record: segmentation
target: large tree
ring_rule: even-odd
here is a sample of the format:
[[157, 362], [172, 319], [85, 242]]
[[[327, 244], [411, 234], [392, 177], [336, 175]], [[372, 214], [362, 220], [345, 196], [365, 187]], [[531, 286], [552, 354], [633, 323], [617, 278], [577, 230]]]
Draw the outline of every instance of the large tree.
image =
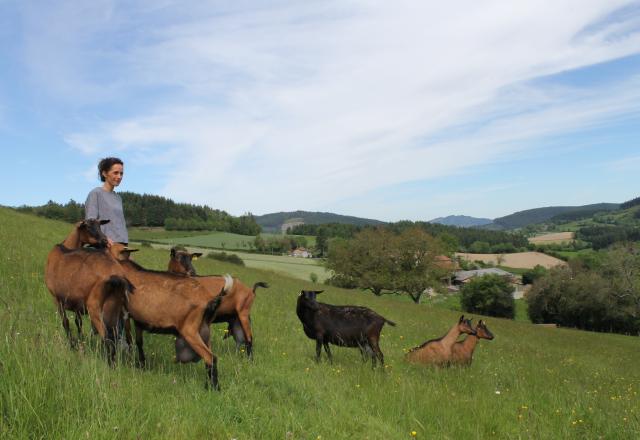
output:
[[351, 240], [337, 239], [332, 240], [327, 257], [327, 267], [334, 272], [333, 278], [339, 284], [345, 286], [353, 286], [372, 291], [376, 295], [381, 295], [384, 290], [391, 289], [393, 285], [394, 267], [391, 257], [393, 253], [395, 244], [395, 235], [385, 229], [379, 228], [377, 229], [366, 229], [358, 233]]
[[395, 273], [393, 279], [393, 286], [395, 290], [408, 294], [414, 302], [419, 303], [423, 294], [430, 288], [435, 288], [440, 284], [440, 280], [447, 275], [447, 269], [437, 265], [435, 257], [442, 254], [446, 246], [439, 240], [435, 239], [421, 228], [416, 227], [402, 231], [395, 241], [394, 260]]
[[415, 302], [419, 302], [421, 297], [429, 287], [434, 287], [442, 277], [446, 276], [446, 270], [438, 266], [435, 259], [445, 247], [440, 241], [432, 237], [420, 228], [411, 228], [395, 233], [385, 228], [367, 228], [358, 233], [351, 240], [335, 239], [330, 244], [326, 267], [333, 271], [332, 281], [344, 287], [357, 287], [370, 290], [377, 295], [382, 295], [385, 291], [409, 294]]

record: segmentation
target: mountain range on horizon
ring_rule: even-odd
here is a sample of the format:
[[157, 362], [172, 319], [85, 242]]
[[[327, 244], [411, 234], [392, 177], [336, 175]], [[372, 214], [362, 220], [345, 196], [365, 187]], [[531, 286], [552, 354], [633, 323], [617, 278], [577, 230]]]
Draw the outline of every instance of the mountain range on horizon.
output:
[[[520, 211], [501, 217], [493, 219], [461, 215], [451, 215], [444, 217], [440, 217], [427, 221], [431, 223], [436, 223], [451, 226], [480, 228], [498, 230], [510, 230], [520, 228], [532, 224], [541, 223], [552, 219], [557, 216], [588, 216], [598, 212], [615, 210], [620, 207], [620, 203], [599, 203], [579, 206], [555, 206], [536, 208]], [[315, 224], [338, 223], [358, 225], [381, 225], [388, 222], [325, 212], [291, 211], [293, 212], [281, 212], [255, 216], [256, 222], [262, 227], [265, 232], [279, 232], [282, 224], [294, 220], [309, 224]]]

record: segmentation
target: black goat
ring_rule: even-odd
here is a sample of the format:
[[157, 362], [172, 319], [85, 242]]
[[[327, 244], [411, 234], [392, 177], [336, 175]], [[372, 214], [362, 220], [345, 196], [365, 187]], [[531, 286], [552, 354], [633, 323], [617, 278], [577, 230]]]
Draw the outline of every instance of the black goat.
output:
[[384, 357], [379, 347], [380, 333], [385, 322], [395, 327], [395, 323], [386, 319], [369, 308], [358, 306], [337, 306], [316, 302], [316, 295], [323, 291], [306, 291], [302, 290], [298, 298], [296, 311], [307, 337], [316, 340], [316, 361], [320, 360], [322, 346], [323, 345], [328, 358], [332, 362], [332, 356], [330, 351], [329, 344], [346, 347], [359, 347], [364, 360], [366, 355], [370, 356], [372, 360], [372, 366], [376, 367], [376, 360], [380, 361], [381, 366], [384, 366]]

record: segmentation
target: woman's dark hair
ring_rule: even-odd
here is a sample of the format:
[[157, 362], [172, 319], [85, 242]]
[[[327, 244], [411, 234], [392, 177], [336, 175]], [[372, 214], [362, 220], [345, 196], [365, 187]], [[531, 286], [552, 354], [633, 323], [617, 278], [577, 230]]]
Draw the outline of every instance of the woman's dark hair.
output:
[[100, 180], [105, 183], [105, 178], [102, 173], [104, 172], [108, 172], [114, 164], [125, 165], [121, 159], [114, 157], [107, 157], [99, 161], [98, 167]]

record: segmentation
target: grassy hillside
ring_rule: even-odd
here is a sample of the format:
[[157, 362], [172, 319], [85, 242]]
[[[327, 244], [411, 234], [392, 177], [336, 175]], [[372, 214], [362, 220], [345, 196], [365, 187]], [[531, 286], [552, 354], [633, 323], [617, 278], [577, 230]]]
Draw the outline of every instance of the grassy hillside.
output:
[[[204, 233], [201, 231], [167, 231], [162, 228], [132, 228], [129, 235], [130, 241], [144, 241], [168, 244], [178, 244], [186, 246], [233, 250], [249, 250], [253, 248], [254, 236], [243, 235], [225, 232], [212, 232]], [[314, 247], [316, 239], [316, 236], [303, 236], [306, 238], [308, 247]], [[281, 234], [270, 234], [266, 233], [260, 235], [266, 239], [272, 237], [278, 238], [283, 237]]]
[[577, 215], [577, 213], [583, 212], [591, 214], [602, 211], [609, 211], [617, 209], [619, 205], [614, 203], [602, 203], [582, 206], [563, 206], [536, 208], [517, 212], [506, 216], [494, 219], [494, 223], [506, 229], [514, 229], [523, 227], [532, 224], [542, 223], [562, 214], [566, 214]]
[[463, 227], [473, 227], [486, 225], [491, 224], [493, 220], [486, 218], [480, 218], [462, 215], [451, 215], [449, 216], [436, 218], [429, 221], [431, 223], [437, 223], [445, 225]]
[[336, 223], [358, 225], [382, 225], [384, 222], [376, 220], [323, 212], [293, 211], [295, 212], [282, 212], [267, 214], [255, 217], [256, 222], [262, 227], [264, 232], [280, 232], [280, 228], [287, 220], [296, 219], [301, 220], [307, 224], [317, 224]]
[[[226, 253], [236, 255], [242, 259], [246, 267], [251, 268], [261, 269], [265, 271], [271, 271], [278, 274], [301, 280], [309, 281], [312, 273], [317, 275], [319, 282], [324, 282], [330, 275], [329, 271], [323, 266], [322, 262], [317, 259], [296, 258], [288, 256], [274, 255], [270, 255], [234, 251]], [[188, 248], [191, 252], [203, 252], [205, 255], [211, 251], [194, 246], [189, 245]], [[154, 248], [162, 248], [169, 249], [172, 245], [162, 245], [154, 244]]]
[[[249, 362], [234, 353], [231, 342], [213, 338], [213, 351], [218, 354], [222, 392], [204, 392], [204, 365], [178, 365], [173, 363], [171, 336], [147, 336], [148, 369], [135, 369], [127, 353], [119, 365], [110, 369], [94, 350], [91, 337], [79, 352], [69, 350], [49, 295], [43, 283], [43, 266], [49, 249], [69, 232], [69, 225], [0, 209], [0, 364], [0, 438], [74, 438], [357, 439], [388, 439], [419, 438], [634, 438], [639, 430], [640, 351], [638, 338], [564, 330], [554, 330], [506, 320], [488, 319], [488, 324], [497, 339], [481, 343], [471, 368], [438, 370], [404, 364], [402, 351], [443, 333], [458, 318], [455, 312], [331, 288], [321, 295], [326, 302], [368, 305], [399, 325], [384, 328], [381, 344], [388, 365], [380, 372], [362, 364], [355, 349], [334, 348], [334, 364], [314, 362], [314, 344], [305, 337], [294, 311], [298, 291], [313, 285], [267, 272], [200, 259], [195, 263], [201, 273], [231, 272], [249, 283], [264, 279], [273, 287], [259, 292], [252, 315], [255, 338], [255, 361]], [[144, 249], [135, 258], [146, 267], [164, 268], [167, 252]], [[215, 326], [215, 334], [222, 335], [223, 327]]]

